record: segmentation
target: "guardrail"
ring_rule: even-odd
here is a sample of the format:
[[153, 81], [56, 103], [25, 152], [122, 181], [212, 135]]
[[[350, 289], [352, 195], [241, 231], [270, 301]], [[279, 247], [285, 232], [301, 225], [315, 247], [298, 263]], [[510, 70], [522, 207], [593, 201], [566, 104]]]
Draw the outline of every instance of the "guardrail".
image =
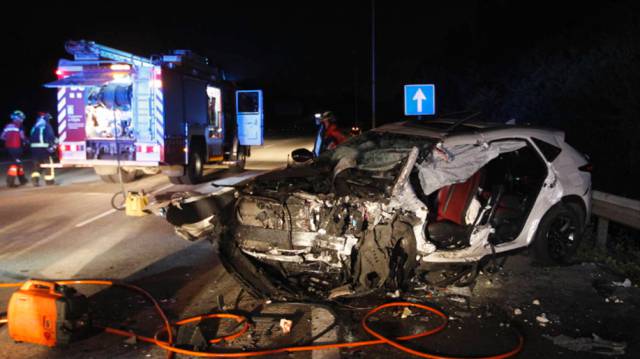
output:
[[608, 230], [608, 226], [610, 221], [622, 224], [636, 229], [640, 229], [640, 201], [630, 199], [598, 191], [593, 191], [592, 198], [592, 214], [598, 218], [597, 227], [596, 242], [597, 248], [605, 249], [606, 245]]

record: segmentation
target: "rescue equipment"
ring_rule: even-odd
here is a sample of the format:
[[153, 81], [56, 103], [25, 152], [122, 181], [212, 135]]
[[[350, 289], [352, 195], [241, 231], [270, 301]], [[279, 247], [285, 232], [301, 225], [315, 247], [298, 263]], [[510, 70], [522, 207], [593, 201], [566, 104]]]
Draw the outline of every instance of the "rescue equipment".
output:
[[142, 189], [140, 192], [136, 192], [132, 191], [127, 192], [125, 208], [125, 214], [129, 216], [144, 216], [149, 213], [144, 211], [144, 209], [148, 203], [148, 197]]
[[[68, 280], [52, 282], [31, 280], [24, 283], [14, 283], [0, 284], [0, 288], [21, 287], [17, 294], [26, 292], [24, 298], [30, 298], [36, 296], [29, 289], [36, 285], [41, 285], [45, 288], [39, 288], [40, 293], [48, 293], [43, 297], [48, 298], [56, 297], [55, 285], [61, 286], [82, 284], [87, 285], [118, 286], [134, 291], [143, 296], [152, 303], [163, 323], [163, 328], [156, 332], [153, 337], [142, 336], [130, 331], [108, 327], [104, 327], [105, 332], [126, 337], [134, 337], [138, 340], [154, 344], [166, 350], [168, 354], [168, 358], [172, 358], [174, 353], [200, 357], [242, 357], [271, 356], [278, 353], [309, 351], [328, 349], [352, 348], [385, 344], [392, 346], [406, 353], [425, 358], [438, 359], [458, 359], [458, 357], [427, 353], [410, 348], [400, 343], [406, 341], [429, 336], [440, 332], [447, 326], [448, 316], [439, 310], [424, 304], [408, 302], [393, 302], [380, 305], [367, 312], [360, 322], [365, 332], [377, 339], [362, 341], [286, 347], [248, 351], [240, 349], [236, 352], [208, 352], [190, 350], [177, 347], [174, 338], [174, 328], [212, 318], [232, 320], [243, 325], [238, 331], [208, 340], [212, 344], [224, 341], [231, 341], [246, 333], [250, 328], [250, 319], [242, 315], [223, 312], [195, 316], [183, 319], [171, 325], [164, 311], [154, 297], [145, 290], [137, 286], [117, 281], [87, 279], [89, 280]], [[415, 334], [391, 338], [386, 337], [368, 326], [368, 318], [376, 313], [389, 308], [404, 308], [415, 308], [435, 315], [439, 319], [439, 323], [434, 327]], [[9, 322], [10, 334], [15, 340], [10, 327], [16, 327], [15, 322], [21, 320], [20, 316], [39, 319], [44, 311], [38, 311], [38, 306], [16, 306], [24, 310], [17, 312], [11, 310], [13, 295], [10, 302], [9, 318], [5, 319], [0, 318], [0, 323]], [[476, 358], [495, 359], [502, 359], [514, 356], [522, 350], [524, 343], [524, 337], [516, 331], [518, 342], [514, 348], [504, 353]], [[43, 339], [37, 335], [24, 335], [21, 340], [51, 346], [56, 344], [59, 340]], [[39, 322], [21, 322], [25, 326], [22, 332], [29, 334], [30, 330], [36, 329], [44, 326]], [[42, 299], [40, 303], [47, 303], [52, 299]], [[19, 300], [24, 297], [17, 295], [15, 300]], [[163, 334], [167, 340], [159, 339]], [[30, 329], [28, 323], [33, 323]], [[60, 317], [54, 317], [54, 321]]]
[[19, 290], [13, 293], [9, 302], [8, 311], [8, 324], [9, 334], [12, 339], [19, 342], [27, 342], [51, 347], [65, 345], [82, 336], [90, 326], [87, 298], [83, 295], [77, 294], [73, 288], [59, 285], [54, 282], [35, 280], [29, 280], [22, 285]]

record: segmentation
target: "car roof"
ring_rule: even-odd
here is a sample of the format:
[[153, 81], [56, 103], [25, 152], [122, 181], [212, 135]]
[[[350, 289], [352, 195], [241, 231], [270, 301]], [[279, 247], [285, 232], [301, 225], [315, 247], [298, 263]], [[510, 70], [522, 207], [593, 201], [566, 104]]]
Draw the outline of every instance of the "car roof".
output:
[[474, 143], [480, 140], [487, 141], [503, 138], [512, 138], [533, 137], [550, 142], [559, 144], [564, 141], [564, 132], [553, 129], [528, 125], [510, 125], [502, 123], [485, 122], [474, 120], [465, 121], [452, 128], [453, 125], [459, 122], [459, 119], [451, 118], [439, 118], [434, 120], [411, 120], [392, 123], [375, 128], [373, 131], [380, 132], [387, 132], [417, 136], [425, 137], [435, 141], [441, 141], [453, 144], [462, 143]]

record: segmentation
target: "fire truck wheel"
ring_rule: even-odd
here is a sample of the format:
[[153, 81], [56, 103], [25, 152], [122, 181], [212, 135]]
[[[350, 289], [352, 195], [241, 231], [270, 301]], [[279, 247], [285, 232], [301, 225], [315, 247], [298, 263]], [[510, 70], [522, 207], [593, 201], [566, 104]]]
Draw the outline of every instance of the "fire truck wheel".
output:
[[170, 177], [170, 182], [174, 184], [197, 184], [202, 179], [203, 175], [203, 165], [202, 156], [198, 150], [194, 150], [189, 152], [189, 162], [187, 166], [185, 166], [185, 175], [178, 177]]
[[238, 149], [236, 157], [234, 160], [235, 164], [231, 165], [230, 168], [240, 171], [244, 170], [245, 169], [247, 154], [247, 148], [244, 146], [238, 146]]

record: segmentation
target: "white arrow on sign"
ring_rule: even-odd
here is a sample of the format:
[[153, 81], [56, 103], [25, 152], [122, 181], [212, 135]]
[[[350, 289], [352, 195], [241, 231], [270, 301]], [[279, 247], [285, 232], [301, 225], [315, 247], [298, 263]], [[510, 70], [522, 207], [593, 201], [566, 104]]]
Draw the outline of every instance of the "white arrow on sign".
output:
[[418, 88], [418, 90], [413, 97], [412, 100], [417, 101], [417, 112], [422, 112], [422, 104], [425, 99], [426, 101], [426, 97], [422, 91], [421, 88]]

